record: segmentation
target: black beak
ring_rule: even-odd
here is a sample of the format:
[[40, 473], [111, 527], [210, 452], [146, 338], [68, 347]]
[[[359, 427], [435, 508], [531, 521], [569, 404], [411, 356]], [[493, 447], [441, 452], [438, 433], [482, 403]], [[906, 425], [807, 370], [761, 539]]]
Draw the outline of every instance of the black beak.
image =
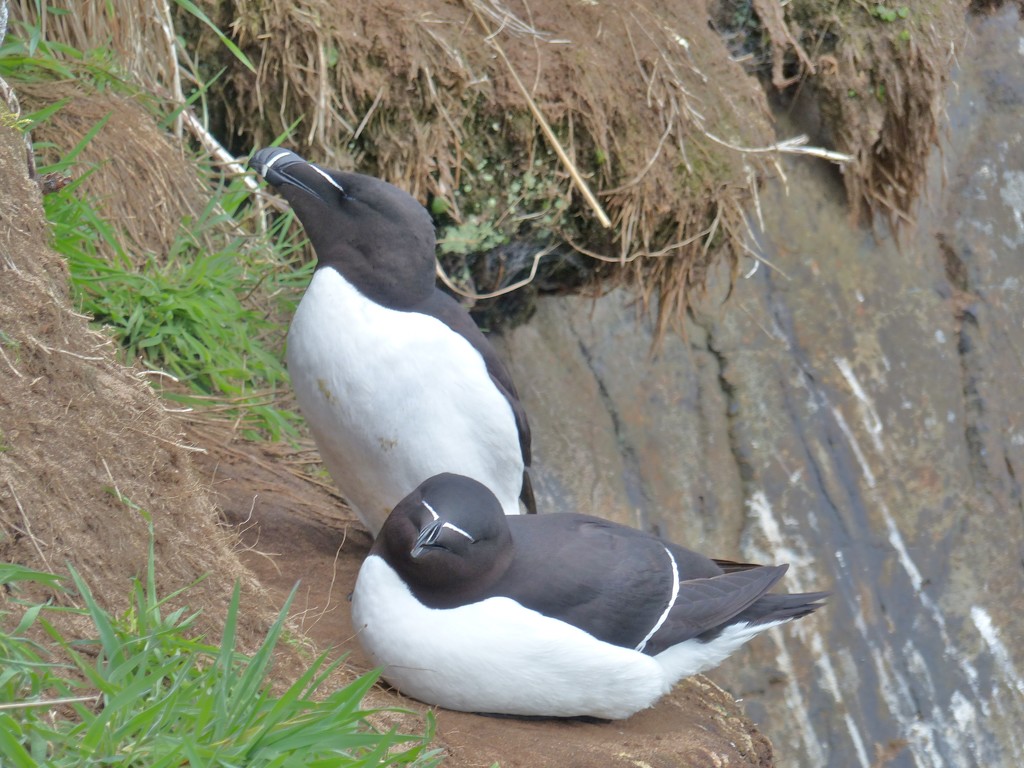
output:
[[296, 187], [324, 202], [328, 202], [318, 190], [300, 178], [296, 172], [300, 169], [310, 169], [318, 174], [317, 181], [323, 180], [344, 194], [344, 191], [336, 181], [318, 167], [308, 162], [290, 150], [274, 147], [257, 150], [250, 159], [248, 166], [265, 179], [270, 186], [278, 187], [289, 185]]
[[411, 557], [416, 558], [423, 554], [425, 550], [433, 546], [443, 529], [443, 523], [439, 520], [433, 520], [424, 528], [421, 531], [415, 542], [413, 549], [411, 551]]

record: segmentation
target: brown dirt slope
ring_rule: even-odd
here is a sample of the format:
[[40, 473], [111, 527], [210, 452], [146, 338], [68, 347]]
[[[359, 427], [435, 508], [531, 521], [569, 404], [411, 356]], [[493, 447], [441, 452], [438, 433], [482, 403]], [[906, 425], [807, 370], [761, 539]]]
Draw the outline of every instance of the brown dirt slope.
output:
[[3, 180], [0, 213], [0, 559], [60, 572], [67, 561], [73, 563], [108, 606], [116, 607], [129, 596], [129, 578], [144, 572], [148, 525], [133, 504], [152, 515], [162, 589], [174, 590], [215, 569], [219, 576], [196, 587], [195, 598], [211, 606], [224, 606], [235, 579], [247, 580], [250, 591], [257, 588], [232, 552], [231, 538], [216, 525], [215, 512], [188, 458], [195, 449], [184, 442], [181, 429], [139, 374], [116, 363], [112, 341], [88, 327], [87, 319], [71, 310], [65, 262], [51, 251], [38, 186], [27, 178], [21, 135], [10, 128], [0, 128], [0, 176]]
[[[295, 636], [337, 654], [353, 651], [346, 675], [368, 669], [353, 640], [346, 599], [368, 545], [367, 535], [348, 525], [335, 496], [322, 486], [295, 475], [273, 448], [234, 443], [230, 436], [193, 428], [191, 440], [183, 434], [183, 422], [169, 415], [137, 371], [117, 364], [112, 343], [71, 310], [65, 265], [50, 249], [38, 186], [27, 178], [21, 135], [9, 128], [0, 130], [0, 559], [60, 573], [71, 562], [86, 578], [100, 601], [114, 611], [124, 610], [130, 579], [143, 573], [148, 533], [145, 521], [120, 495], [151, 514], [155, 530], [159, 588], [165, 593], [210, 575], [186, 597], [191, 608], [203, 610], [203, 629], [216, 634], [232, 584], [240, 579], [244, 585], [246, 626], [242, 628], [242, 647], [251, 647], [259, 638], [268, 611], [276, 610], [297, 579], [303, 584], [292, 620]], [[702, 678], [687, 681], [655, 708], [625, 722], [604, 724], [498, 719], [438, 711], [439, 739], [451, 766], [489, 765], [498, 760], [503, 766], [771, 765], [771, 748], [725, 693]], [[424, 707], [381, 689], [373, 693], [372, 704]], [[282, 656], [277, 673], [285, 678], [296, 673], [296, 656]], [[210, 486], [226, 517], [239, 525], [234, 532], [219, 525]]]

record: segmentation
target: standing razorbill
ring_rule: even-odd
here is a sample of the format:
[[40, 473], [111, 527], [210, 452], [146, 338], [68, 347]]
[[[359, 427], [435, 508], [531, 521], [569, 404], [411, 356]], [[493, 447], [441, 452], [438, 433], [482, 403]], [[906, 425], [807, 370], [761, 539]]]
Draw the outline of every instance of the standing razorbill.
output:
[[352, 600], [352, 619], [357, 636], [385, 679], [408, 696], [455, 710], [530, 716], [589, 716], [622, 719], [653, 704], [682, 678], [714, 667], [749, 639], [771, 627], [807, 615], [820, 606], [827, 593], [767, 594], [789, 566], [763, 566], [717, 561], [642, 532], [590, 516], [575, 514], [505, 517], [495, 496], [476, 480], [445, 473], [426, 481], [396, 507], [385, 523], [359, 573]]
[[362, 521], [375, 536], [394, 505], [426, 479], [441, 472], [455, 472], [476, 478], [494, 490], [506, 515], [520, 514], [520, 496], [529, 512], [535, 511], [527, 469], [530, 462], [530, 429], [510, 376], [491, 345], [459, 304], [435, 287], [435, 233], [429, 214], [411, 195], [381, 180], [363, 175], [320, 168], [288, 150], [267, 147], [253, 154], [249, 165], [289, 201], [316, 250], [318, 265], [289, 328], [286, 360], [293, 387], [327, 470]]

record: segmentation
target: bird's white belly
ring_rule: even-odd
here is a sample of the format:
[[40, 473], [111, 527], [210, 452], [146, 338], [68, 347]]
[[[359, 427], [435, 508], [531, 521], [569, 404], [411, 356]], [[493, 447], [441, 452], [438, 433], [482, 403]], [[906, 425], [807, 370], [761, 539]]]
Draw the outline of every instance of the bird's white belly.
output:
[[383, 677], [404, 693], [425, 702], [463, 711], [546, 716], [591, 716], [619, 720], [651, 705], [672, 687], [658, 661], [639, 652], [604, 643], [577, 628], [525, 608], [508, 598], [494, 598], [452, 609], [430, 609], [418, 602], [392, 568], [380, 556], [370, 555], [360, 570], [352, 600], [353, 627], [374, 664], [383, 667]]
[[336, 484], [375, 536], [392, 508], [421, 482], [438, 473], [452, 472], [469, 476], [487, 485], [497, 496], [506, 514], [518, 514], [523, 463], [517, 428], [511, 406], [492, 383], [483, 360], [470, 343], [435, 318], [418, 313], [390, 310], [364, 297], [333, 268], [318, 268], [299, 306], [289, 330], [287, 360], [293, 387], [324, 461]]
[[694, 638], [677, 644], [666, 649], [655, 657], [665, 670], [667, 677], [672, 680], [679, 680], [714, 668], [750, 640], [768, 629], [786, 623], [780, 621], [754, 625], [745, 623], [730, 625], [723, 630], [718, 637], [708, 642], [702, 642]]

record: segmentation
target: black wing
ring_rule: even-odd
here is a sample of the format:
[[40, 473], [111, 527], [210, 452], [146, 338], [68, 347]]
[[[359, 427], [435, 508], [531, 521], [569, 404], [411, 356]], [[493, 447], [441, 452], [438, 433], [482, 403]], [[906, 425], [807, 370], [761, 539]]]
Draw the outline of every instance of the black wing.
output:
[[725, 572], [718, 576], [696, 579], [681, 583], [678, 599], [663, 625], [643, 650], [653, 656], [678, 643], [695, 638], [703, 642], [712, 641], [728, 627], [735, 624], [758, 625], [800, 618], [821, 607], [821, 601], [830, 594], [826, 592], [794, 594], [767, 594], [769, 590], [779, 581], [788, 569], [788, 565], [766, 566], [715, 560], [716, 566], [724, 566]]
[[501, 595], [510, 597], [527, 607], [576, 626], [606, 642], [633, 649], [643, 641], [668, 606], [672, 591], [672, 573], [671, 560], [662, 541], [635, 530], [593, 517], [568, 514], [551, 514], [528, 519], [511, 517], [507, 519], [512, 533], [515, 555], [506, 573], [489, 591], [488, 596]]
[[[653, 655], [687, 639], [711, 640], [732, 623], [747, 622], [754, 624], [797, 618], [816, 609], [826, 594], [770, 595], [766, 594], [786, 572], [788, 565], [764, 566], [712, 560], [698, 553], [630, 528], [585, 515], [553, 514], [530, 519], [507, 517], [515, 548], [512, 564], [486, 596], [502, 595], [511, 597], [525, 606], [578, 627], [608, 643], [633, 649], [643, 644], [642, 652]], [[678, 580], [678, 594], [666, 616], [673, 591], [673, 562]]]

